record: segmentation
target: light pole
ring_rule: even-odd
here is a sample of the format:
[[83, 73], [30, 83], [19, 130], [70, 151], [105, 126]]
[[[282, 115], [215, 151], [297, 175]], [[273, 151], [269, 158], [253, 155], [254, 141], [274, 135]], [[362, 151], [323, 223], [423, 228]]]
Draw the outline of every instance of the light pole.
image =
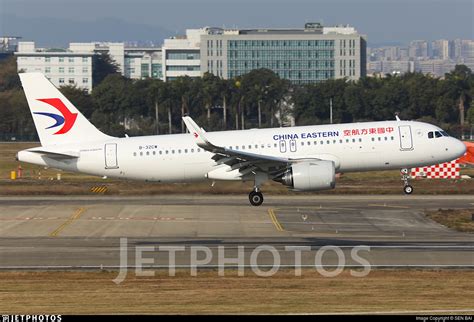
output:
[[[268, 93], [268, 88], [270, 87], [269, 85], [265, 85], [264, 89], [261, 96], [260, 97], [258, 101], [258, 127], [261, 128], [261, 103], [264, 98], [266, 98], [266, 97]], [[270, 116], [273, 117], [273, 115]]]
[[330, 98], [330, 124], [333, 124], [333, 111], [332, 98]]

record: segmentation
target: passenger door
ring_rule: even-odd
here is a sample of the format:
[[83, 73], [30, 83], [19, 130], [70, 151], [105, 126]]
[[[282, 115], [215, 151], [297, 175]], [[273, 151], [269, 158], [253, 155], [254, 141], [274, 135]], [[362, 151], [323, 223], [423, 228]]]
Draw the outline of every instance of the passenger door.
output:
[[108, 169], [115, 169], [119, 168], [118, 164], [117, 151], [117, 144], [115, 143], [108, 143], [110, 144], [105, 144], [105, 168]]
[[413, 150], [413, 143], [411, 130], [411, 126], [409, 125], [401, 125], [403, 126], [399, 126], [400, 148], [402, 150]]
[[286, 153], [286, 141], [284, 140], [280, 140], [279, 142], [280, 152], [282, 153]]
[[290, 151], [292, 152], [296, 152], [297, 150], [297, 145], [296, 140], [292, 139], [294, 140], [290, 140]]

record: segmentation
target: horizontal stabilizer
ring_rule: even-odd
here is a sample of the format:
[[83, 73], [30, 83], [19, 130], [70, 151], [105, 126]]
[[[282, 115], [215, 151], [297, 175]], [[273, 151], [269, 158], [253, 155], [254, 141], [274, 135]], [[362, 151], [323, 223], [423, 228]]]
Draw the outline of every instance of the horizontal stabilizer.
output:
[[80, 154], [76, 151], [62, 151], [54, 149], [42, 147], [37, 147], [39, 148], [34, 148], [26, 150], [26, 151], [40, 154], [45, 154], [54, 158], [79, 158]]

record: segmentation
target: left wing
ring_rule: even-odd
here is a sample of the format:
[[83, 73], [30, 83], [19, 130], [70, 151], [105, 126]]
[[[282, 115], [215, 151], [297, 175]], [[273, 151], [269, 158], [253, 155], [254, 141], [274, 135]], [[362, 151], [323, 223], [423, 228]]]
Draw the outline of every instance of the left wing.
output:
[[258, 171], [265, 172], [272, 176], [280, 174], [289, 167], [291, 163], [297, 160], [271, 156], [235, 150], [213, 144], [207, 138], [204, 130], [197, 125], [190, 116], [184, 116], [183, 120], [187, 128], [196, 140], [196, 144], [201, 148], [209, 152], [214, 153], [213, 159], [216, 161], [217, 165], [225, 164], [230, 166], [230, 170], [239, 170], [242, 176], [246, 174]]

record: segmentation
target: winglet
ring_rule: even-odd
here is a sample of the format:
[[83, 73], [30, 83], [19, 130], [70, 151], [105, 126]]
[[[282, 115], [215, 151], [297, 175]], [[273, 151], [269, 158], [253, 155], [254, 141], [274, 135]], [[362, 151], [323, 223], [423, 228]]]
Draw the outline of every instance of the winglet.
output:
[[208, 140], [205, 135], [205, 131], [196, 124], [192, 118], [188, 116], [183, 116], [183, 120], [189, 132], [192, 134], [196, 141], [196, 144], [200, 147], [206, 150], [212, 150], [217, 147], [212, 144]]

